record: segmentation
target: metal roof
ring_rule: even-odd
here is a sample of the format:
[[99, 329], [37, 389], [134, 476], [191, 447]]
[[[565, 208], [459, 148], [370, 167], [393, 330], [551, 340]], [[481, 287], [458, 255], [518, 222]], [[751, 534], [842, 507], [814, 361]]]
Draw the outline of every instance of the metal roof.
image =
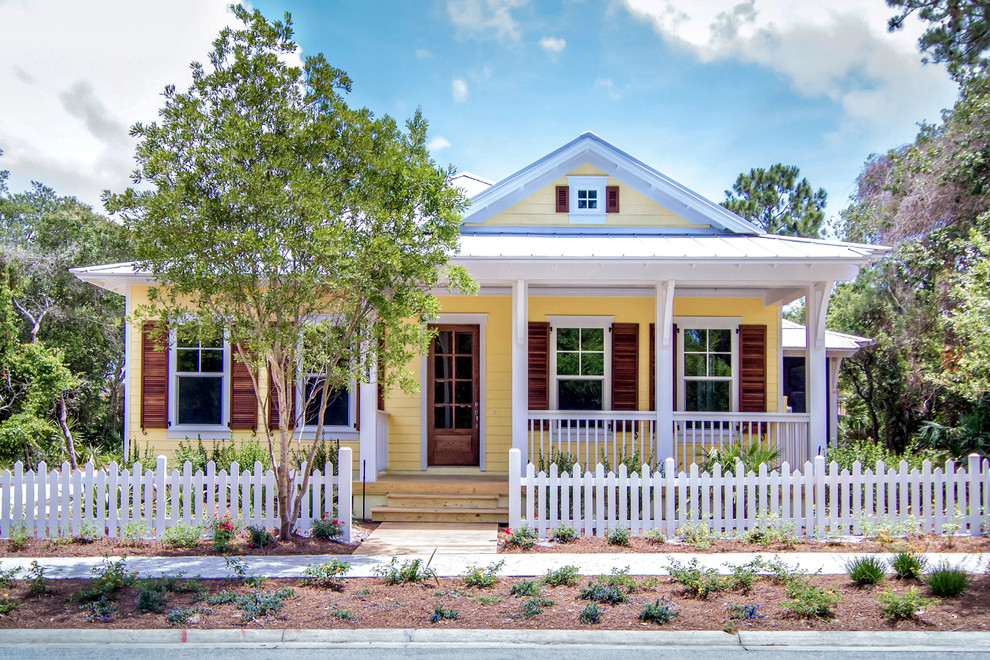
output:
[[[845, 353], [851, 355], [864, 347], [875, 343], [872, 339], [849, 334], [826, 330], [825, 335], [825, 344], [827, 352]], [[797, 350], [804, 351], [806, 347], [806, 327], [786, 319], [781, 321], [782, 345], [784, 350]]]

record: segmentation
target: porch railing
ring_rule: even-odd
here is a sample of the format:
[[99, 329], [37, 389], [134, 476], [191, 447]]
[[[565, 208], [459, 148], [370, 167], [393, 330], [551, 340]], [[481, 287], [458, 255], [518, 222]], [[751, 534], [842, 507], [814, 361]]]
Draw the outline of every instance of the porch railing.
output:
[[[620, 463], [657, 466], [665, 459], [656, 432], [656, 413], [651, 411], [548, 411], [531, 410], [528, 414], [528, 458], [541, 469], [547, 469], [559, 453], [585, 466], [601, 463], [614, 470]], [[682, 469], [693, 463], [702, 463], [711, 448], [727, 449], [731, 446], [776, 448], [778, 453], [777, 463], [786, 461], [793, 465], [802, 464], [809, 459], [808, 442], [809, 415], [785, 413], [712, 413], [678, 412], [674, 414], [673, 458]]]

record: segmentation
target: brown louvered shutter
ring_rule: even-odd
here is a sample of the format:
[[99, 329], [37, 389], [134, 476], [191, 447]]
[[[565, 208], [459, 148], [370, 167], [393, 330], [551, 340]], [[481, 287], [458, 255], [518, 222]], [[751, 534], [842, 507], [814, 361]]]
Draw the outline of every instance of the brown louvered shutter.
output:
[[169, 354], [167, 348], [168, 329], [165, 325], [159, 334], [157, 330], [159, 324], [155, 322], [146, 322], [142, 328], [141, 397], [141, 427], [146, 429], [151, 428], [168, 428], [168, 370]]
[[766, 379], [767, 375], [766, 362], [767, 351], [766, 346], [767, 328], [763, 325], [740, 325], [739, 331], [740, 369], [739, 394], [739, 412], [766, 412]]
[[606, 213], [619, 213], [619, 186], [606, 186]]
[[230, 418], [229, 427], [233, 430], [254, 430], [257, 426], [257, 411], [258, 407], [251, 376], [248, 366], [239, 360], [237, 347], [232, 345], [230, 349], [231, 373], [231, 390]]
[[550, 324], [546, 322], [529, 322], [528, 327], [528, 405], [530, 410], [546, 410], [549, 406], [549, 352]]
[[638, 355], [639, 325], [635, 323], [612, 323], [612, 362], [611, 385], [612, 409], [618, 411], [633, 411], [638, 409]]
[[[650, 323], [650, 406], [651, 410], [656, 411], [656, 323]], [[672, 328], [672, 341], [673, 409], [677, 411], [678, 382], [677, 384], [677, 362], [678, 328], [676, 324]]]
[[561, 213], [565, 213], [569, 212], [569, 186], [556, 186], [555, 195], [555, 200], [556, 212]]
[[[268, 423], [270, 429], [278, 429], [280, 420], [278, 403], [279, 403], [277, 390], [272, 385], [272, 375], [269, 367], [268, 377], [269, 391]], [[290, 403], [290, 414], [291, 418], [288, 422], [288, 428], [294, 428], [295, 408], [295, 396], [292, 396]]]

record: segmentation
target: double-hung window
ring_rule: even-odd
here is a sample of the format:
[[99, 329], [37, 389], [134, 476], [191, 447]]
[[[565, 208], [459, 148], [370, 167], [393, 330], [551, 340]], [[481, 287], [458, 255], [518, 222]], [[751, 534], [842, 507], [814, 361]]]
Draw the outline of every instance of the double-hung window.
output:
[[551, 324], [551, 343], [550, 370], [551, 376], [550, 403], [551, 409], [597, 411], [610, 410], [610, 374], [611, 336], [609, 330], [612, 324], [612, 317], [547, 317]]
[[190, 428], [221, 427], [226, 424], [227, 389], [225, 385], [229, 370], [227, 345], [220, 330], [200, 333], [188, 328], [178, 327], [174, 337], [171, 421], [173, 426]]
[[682, 410], [697, 412], [731, 412], [737, 409], [739, 376], [738, 343], [738, 319], [710, 318], [676, 319], [680, 332], [678, 347], [679, 371], [680, 375], [678, 398]]
[[[334, 325], [328, 316], [305, 328], [300, 345], [302, 357], [300, 369], [300, 385], [297, 389], [298, 402], [304, 411], [304, 433], [314, 433], [319, 422], [321, 402], [326, 371], [321, 364], [311, 363], [303, 353], [308, 346], [322, 355], [347, 355], [348, 350], [340, 345], [342, 338], [342, 329]], [[326, 408], [323, 413], [323, 428], [325, 432], [353, 432], [355, 421], [357, 417], [355, 389], [353, 382], [349, 387], [334, 386], [331, 378], [331, 386], [327, 394]]]

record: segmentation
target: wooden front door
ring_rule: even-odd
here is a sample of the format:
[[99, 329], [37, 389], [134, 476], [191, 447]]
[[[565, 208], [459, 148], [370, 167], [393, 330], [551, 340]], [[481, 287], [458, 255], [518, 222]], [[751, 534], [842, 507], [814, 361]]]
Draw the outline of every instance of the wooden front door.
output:
[[479, 430], [480, 408], [479, 375], [479, 327], [475, 325], [432, 325], [438, 332], [432, 343], [428, 363], [428, 436], [427, 440], [428, 466], [478, 466], [480, 455]]

